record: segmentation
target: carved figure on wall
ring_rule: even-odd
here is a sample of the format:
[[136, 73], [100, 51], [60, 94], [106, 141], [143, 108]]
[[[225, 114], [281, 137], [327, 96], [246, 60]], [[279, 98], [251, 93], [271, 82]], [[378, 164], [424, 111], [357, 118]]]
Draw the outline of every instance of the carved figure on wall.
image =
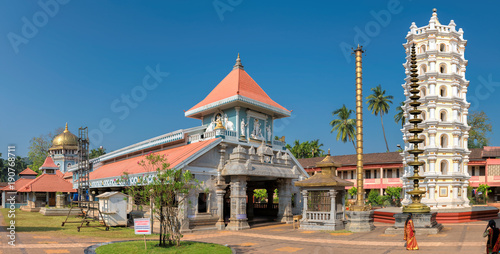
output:
[[240, 129], [241, 133], [240, 134], [241, 136], [245, 136], [245, 134], [246, 126], [248, 126], [248, 124], [247, 122], [246, 124], [244, 119], [241, 120]]
[[216, 123], [212, 118], [212, 120], [210, 124], [209, 124], [206, 130], [206, 132], [209, 132], [214, 130]]
[[272, 132], [271, 127], [269, 124], [266, 128], [267, 134], [267, 138], [270, 143], [272, 140]]
[[261, 125], [259, 120], [258, 119], [254, 119], [254, 124], [252, 133], [251, 137], [255, 139], [264, 139], [262, 135]]
[[234, 125], [228, 118], [227, 114], [225, 114], [224, 117], [224, 125], [226, 129], [226, 130], [233, 131], [234, 131]]

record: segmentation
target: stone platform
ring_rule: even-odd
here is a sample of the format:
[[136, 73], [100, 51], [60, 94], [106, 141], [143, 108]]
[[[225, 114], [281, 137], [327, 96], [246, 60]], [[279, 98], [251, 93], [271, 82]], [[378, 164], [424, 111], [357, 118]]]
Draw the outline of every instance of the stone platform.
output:
[[[413, 213], [413, 221], [415, 229], [415, 235], [431, 235], [439, 233], [443, 228], [442, 224], [436, 223], [436, 217], [437, 213], [425, 213], [421, 214], [417, 213]], [[391, 227], [390, 227], [385, 230], [385, 234], [404, 234], [404, 228], [405, 222], [409, 214], [407, 213], [397, 213], [393, 215], [395, 219], [395, 224]]]
[[[468, 222], [481, 221], [493, 219], [498, 219], [499, 208], [488, 206], [474, 206], [469, 208], [449, 209], [444, 209], [430, 210], [437, 213], [436, 218], [437, 223], [441, 223], [445, 224], [450, 223], [461, 223]], [[401, 213], [403, 209], [395, 207], [390, 208], [386, 208], [378, 209], [374, 211], [374, 221], [377, 222], [389, 223], [394, 224], [395, 222], [394, 214]]]
[[374, 212], [372, 211], [346, 211], [347, 221], [347, 225], [346, 223], [345, 229], [352, 232], [369, 232], [375, 229], [375, 227], [373, 223], [375, 221], [373, 220]]

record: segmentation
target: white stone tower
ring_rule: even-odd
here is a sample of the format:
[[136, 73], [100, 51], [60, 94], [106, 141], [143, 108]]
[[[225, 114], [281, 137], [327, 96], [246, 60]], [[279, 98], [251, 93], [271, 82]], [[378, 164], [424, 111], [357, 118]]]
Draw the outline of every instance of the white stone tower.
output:
[[[406, 98], [405, 103], [409, 102], [410, 67], [409, 62], [411, 45], [415, 43], [417, 50], [418, 77], [421, 91], [421, 106], [423, 122], [419, 127], [425, 129], [419, 138], [425, 139], [420, 148], [424, 150], [424, 154], [418, 158], [426, 163], [420, 170], [421, 174], [427, 178], [419, 186], [427, 192], [423, 197], [422, 202], [428, 205], [432, 210], [469, 207], [469, 201], [467, 197], [467, 189], [469, 176], [467, 168], [469, 151], [467, 147], [468, 133], [467, 116], [470, 103], [466, 101], [467, 88], [470, 82], [465, 79], [467, 60], [463, 57], [467, 41], [463, 39], [463, 31], [460, 27], [457, 32], [453, 19], [448, 25], [441, 24], [438, 19], [436, 9], [434, 9], [429, 24], [419, 28], [413, 22], [406, 37], [407, 41], [404, 45], [406, 52], [406, 60], [404, 64], [406, 76], [403, 86]], [[413, 183], [410, 183], [406, 177], [410, 176], [413, 170], [406, 166], [406, 162], [414, 158], [407, 151], [411, 149], [410, 144], [406, 142], [410, 134], [408, 131], [411, 127], [407, 120], [402, 130], [405, 143], [405, 150], [402, 154], [405, 167], [405, 173], [402, 178], [405, 192], [413, 188]], [[403, 203], [407, 204], [411, 201], [409, 195], [405, 193]], [[407, 111], [411, 108], [407, 104], [404, 108], [406, 120], [410, 116]]]

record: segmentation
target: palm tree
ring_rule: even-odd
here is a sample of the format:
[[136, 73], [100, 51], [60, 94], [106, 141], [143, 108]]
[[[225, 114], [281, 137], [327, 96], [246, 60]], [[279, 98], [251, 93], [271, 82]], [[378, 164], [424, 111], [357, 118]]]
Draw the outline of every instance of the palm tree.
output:
[[390, 108], [389, 103], [393, 104], [392, 103], [393, 96], [389, 95], [385, 95], [386, 90], [382, 90], [380, 83], [377, 87], [370, 89], [374, 93], [365, 98], [369, 101], [365, 102], [368, 104], [368, 109], [372, 111], [372, 113], [376, 116], [380, 114], [383, 133], [386, 145], [387, 151], [388, 152], [389, 152], [389, 148], [387, 142], [383, 121], [383, 115], [387, 113], [389, 113], [388, 112]]
[[396, 109], [397, 113], [394, 117], [395, 122], [396, 122], [398, 125], [400, 121], [401, 122], [401, 126], [403, 127], [406, 121], [406, 119], [404, 115], [404, 111], [403, 107], [405, 106], [404, 100], [403, 102], [400, 102], [400, 107], [399, 105]]
[[344, 103], [343, 107], [342, 107], [332, 112], [333, 117], [338, 117], [338, 119], [331, 120], [330, 124], [332, 127], [331, 133], [333, 133], [335, 130], [337, 133], [336, 141], [340, 140], [345, 143], [348, 141], [351, 141], [356, 151], [355, 139], [356, 125], [355, 119], [350, 119], [350, 115], [354, 113], [354, 110], [348, 109]]
[[324, 145], [319, 143], [319, 139], [317, 139], [310, 142], [309, 143], [309, 147], [308, 147], [311, 152], [311, 158], [316, 157], [321, 157], [325, 156], [324, 153], [324, 151], [320, 148]]

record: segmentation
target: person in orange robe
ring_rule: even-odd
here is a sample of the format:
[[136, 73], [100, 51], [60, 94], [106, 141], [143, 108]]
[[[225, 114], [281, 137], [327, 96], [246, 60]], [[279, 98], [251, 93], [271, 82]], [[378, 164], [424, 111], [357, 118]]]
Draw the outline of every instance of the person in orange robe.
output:
[[409, 213], [409, 214], [405, 222], [404, 231], [404, 239], [407, 242], [406, 247], [407, 250], [419, 250], [415, 236], [415, 230], [414, 225], [412, 219], [412, 213]]
[[486, 248], [486, 252], [487, 254], [494, 253], [498, 253], [500, 249], [500, 228], [499, 230], [496, 226], [496, 222], [494, 220], [490, 220], [486, 229], [483, 235], [483, 237], [488, 237]]

